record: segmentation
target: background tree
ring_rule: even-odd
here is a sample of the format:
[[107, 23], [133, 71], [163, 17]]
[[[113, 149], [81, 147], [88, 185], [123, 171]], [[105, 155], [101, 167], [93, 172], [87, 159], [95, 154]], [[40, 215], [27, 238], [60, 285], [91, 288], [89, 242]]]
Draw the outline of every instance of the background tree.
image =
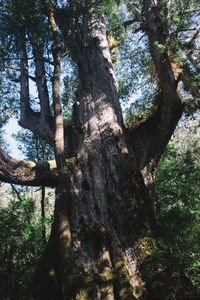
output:
[[[184, 110], [182, 94], [177, 87], [180, 80], [184, 85], [184, 77], [176, 76], [171, 56], [178, 54], [177, 47], [173, 45], [172, 30], [191, 31], [191, 24], [195, 24], [198, 17], [198, 9], [193, 13], [193, 7], [182, 1], [180, 5], [174, 0], [171, 7], [164, 1], [122, 1], [119, 9], [119, 1], [30, 1], [2, 1], [1, 23], [2, 44], [8, 60], [10, 56], [19, 66], [13, 82], [20, 81], [20, 117], [19, 124], [42, 138], [54, 148], [55, 162], [36, 163], [14, 160], [2, 151], [0, 155], [0, 180], [12, 183], [29, 185], [56, 186], [55, 214], [50, 238], [34, 280], [31, 293], [34, 299], [130, 299], [149, 298], [150, 288], [146, 289], [140, 268], [142, 250], [138, 243], [139, 239], [156, 227], [152, 199], [152, 187], [158, 163]], [[151, 115], [128, 128], [124, 124], [118, 93], [118, 86], [112, 65], [116, 60], [113, 54], [114, 45], [109, 45], [108, 34], [116, 40], [118, 48], [125, 37], [125, 30], [131, 23], [133, 27], [126, 34], [143, 32], [146, 36], [142, 53], [144, 69], [140, 78], [148, 78], [147, 87], [154, 83], [145, 98], [150, 97], [154, 100], [154, 108]], [[72, 118], [66, 124], [63, 120], [61, 89], [62, 85], [62, 65], [69, 63], [68, 55], [76, 66], [78, 81], [78, 87], [72, 110]], [[30, 95], [29, 84], [30, 79], [35, 83], [38, 94], [39, 103]], [[187, 13], [187, 19], [181, 16], [180, 20], [174, 17], [174, 10]], [[128, 85], [121, 80], [121, 94], [127, 93]], [[191, 284], [190, 289], [190, 296], [198, 297]], [[195, 70], [191, 69], [194, 81], [198, 79]], [[192, 38], [195, 42], [199, 34], [195, 33]], [[126, 65], [127, 71], [133, 70]], [[176, 291], [175, 298], [180, 297]], [[185, 28], [178, 26], [183, 23]], [[193, 6], [199, 4], [193, 1]], [[192, 90], [187, 87], [192, 96]], [[50, 93], [50, 81], [52, 97]]]
[[[0, 240], [1, 246], [1, 269], [0, 267], [1, 279], [0, 281], [1, 291], [0, 295], [1, 299], [21, 299], [29, 285], [39, 259], [46, 244], [50, 231], [49, 229], [52, 223], [52, 214], [53, 198], [52, 191], [42, 186], [41, 189], [22, 186], [20, 188], [15, 185], [11, 184], [11, 190], [7, 184], [0, 187], [0, 225], [4, 228], [1, 232]], [[25, 159], [29, 159], [38, 162], [44, 161], [53, 157], [52, 148], [43, 141], [26, 130], [21, 130], [15, 137], [19, 144], [19, 149], [23, 152]]]
[[[193, 299], [190, 290], [191, 281], [199, 288], [199, 252], [198, 239], [200, 226], [199, 213], [199, 148], [199, 115], [196, 115], [194, 120], [184, 120], [170, 143], [165, 151], [158, 168], [155, 183], [156, 194], [154, 194], [155, 200], [154, 206], [156, 219], [158, 224], [156, 238], [152, 236], [144, 240], [140, 241], [142, 243], [146, 257], [143, 264], [147, 285], [151, 291], [149, 299], [160, 299], [173, 298], [176, 290], [179, 294], [180, 299]], [[184, 291], [181, 285], [184, 284]], [[166, 282], [165, 286], [162, 282]]]
[[[34, 135], [26, 130], [22, 130], [22, 131], [13, 136], [15, 137], [19, 144], [18, 148], [20, 149], [25, 156], [26, 159], [41, 163], [45, 161], [53, 158], [53, 150], [45, 141]], [[46, 221], [45, 210], [45, 186], [41, 186], [41, 199], [40, 203], [41, 207], [41, 216], [42, 232], [44, 246], [46, 243], [46, 230], [45, 225]], [[16, 193], [18, 196], [18, 192], [16, 188], [12, 185], [11, 185], [13, 189]]]
[[[24, 189], [21, 191], [17, 190], [18, 196], [16, 194], [7, 184], [6, 190], [1, 186], [0, 193], [0, 223], [2, 227], [0, 238], [1, 243], [0, 254], [1, 259], [0, 274], [0, 297], [5, 300], [14, 299], [21, 299], [29, 285], [39, 259], [44, 248], [42, 231], [43, 229], [41, 221], [40, 212], [37, 207], [38, 203], [38, 193], [33, 192], [31, 193], [30, 188]], [[51, 224], [51, 218], [47, 215], [45, 222], [46, 225]], [[47, 212], [50, 209], [46, 207]]]

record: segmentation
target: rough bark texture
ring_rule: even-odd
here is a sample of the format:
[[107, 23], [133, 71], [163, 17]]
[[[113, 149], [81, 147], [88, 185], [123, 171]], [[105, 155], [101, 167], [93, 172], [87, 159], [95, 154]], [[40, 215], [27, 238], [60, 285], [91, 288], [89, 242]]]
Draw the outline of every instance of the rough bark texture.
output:
[[[182, 106], [175, 87], [175, 79], [170, 77], [172, 84], [163, 85], [163, 73], [159, 64], [161, 53], [156, 53], [154, 58], [158, 67], [159, 78], [163, 89], [158, 110], [154, 116], [144, 124], [135, 130], [127, 132], [124, 126], [117, 93], [117, 84], [114, 76], [106, 34], [105, 25], [92, 16], [87, 25], [87, 30], [76, 35], [70, 43], [71, 53], [75, 52], [79, 75], [79, 88], [73, 114], [73, 138], [71, 150], [72, 157], [67, 159], [68, 171], [66, 178], [70, 178], [70, 181], [65, 182], [65, 177], [60, 180], [56, 193], [55, 219], [50, 240], [48, 244], [38, 273], [35, 281], [33, 294], [35, 299], [104, 299], [108, 300], [117, 299], [148, 299], [149, 295], [145, 290], [145, 284], [140, 273], [140, 259], [142, 255], [138, 241], [150, 227], [153, 218], [152, 211], [151, 186], [153, 182], [157, 165], [163, 151], [182, 113]], [[164, 68], [164, 72], [172, 73], [169, 63]], [[150, 44], [153, 44], [151, 31], [149, 34]], [[70, 145], [69, 135], [66, 147]], [[152, 45], [153, 56], [155, 50]]]
[[[137, 239], [145, 228], [146, 219], [144, 207], [145, 198], [147, 197], [146, 188], [141, 174], [137, 169], [134, 161], [134, 157], [127, 143], [117, 92], [117, 85], [114, 75], [106, 35], [106, 29], [104, 24], [92, 18], [89, 24], [89, 28], [84, 43], [80, 38], [73, 47], [78, 51], [77, 62], [80, 80], [79, 84], [78, 99], [74, 106], [74, 114], [73, 118], [77, 125], [74, 130], [75, 148], [74, 157], [68, 160], [71, 164], [67, 171], [72, 183], [68, 186], [63, 181], [57, 189], [57, 203], [55, 213], [55, 221], [49, 245], [59, 242], [57, 247], [53, 246], [55, 253], [50, 250], [52, 256], [46, 262], [45, 270], [48, 271], [46, 285], [49, 280], [60, 283], [54, 286], [55, 299], [136, 299], [142, 295], [144, 288], [140, 274], [136, 249]], [[45, 287], [40, 285], [39, 289], [36, 293], [36, 299], [44, 299], [43, 290], [48, 291]], [[65, 199], [63, 202], [63, 183], [65, 187]], [[55, 258], [57, 262], [55, 267]]]
[[[39, 78], [37, 56], [36, 59], [36, 78], [38, 89], [38, 93], [40, 97], [40, 103], [44, 103], [44, 105], [41, 105], [42, 109], [41, 112], [36, 112], [30, 107], [29, 90], [29, 77], [28, 70], [29, 70], [26, 47], [25, 38], [24, 39], [21, 46], [20, 69], [21, 74], [20, 77], [20, 116], [19, 125], [25, 128], [29, 129], [33, 132], [46, 140], [50, 145], [54, 145], [54, 138], [51, 119], [49, 115], [47, 119], [46, 105], [47, 99], [45, 95], [44, 86], [44, 82], [42, 88], [41, 85], [42, 78]], [[39, 74], [44, 75], [45, 74]], [[44, 81], [44, 76], [43, 79]]]
[[[78, 26], [78, 18], [73, 20], [73, 14], [76, 15], [77, 1], [73, 2], [71, 13], [71, 24], [77, 28], [66, 36], [72, 56], [77, 64], [79, 77], [79, 88], [76, 102], [74, 103], [72, 124], [65, 125], [65, 142], [63, 137], [64, 131], [59, 85], [60, 75], [59, 37], [55, 21], [53, 6], [49, 7], [49, 1], [43, 0], [46, 9], [53, 35], [54, 44], [52, 49], [54, 64], [53, 86], [54, 116], [54, 136], [48, 138], [49, 144], [54, 144], [58, 176], [52, 176], [49, 164], [47, 169], [48, 173], [47, 182], [42, 181], [42, 169], [37, 173], [37, 168], [25, 164], [31, 174], [26, 179], [22, 176], [23, 168], [18, 172], [18, 163], [2, 153], [0, 157], [1, 161], [0, 176], [7, 177], [10, 182], [34, 184], [41, 180], [40, 185], [48, 186], [53, 181], [56, 188], [56, 200], [54, 218], [51, 235], [36, 273], [31, 293], [34, 300], [90, 300], [105, 300], [150, 299], [145, 287], [140, 270], [141, 249], [138, 242], [151, 227], [152, 211], [151, 188], [154, 178], [156, 168], [163, 151], [169, 140], [182, 113], [183, 107], [176, 89], [176, 84], [167, 55], [160, 52], [155, 46], [155, 40], [164, 43], [162, 33], [155, 22], [155, 9], [152, 9], [156, 1], [145, 0], [144, 12], [148, 26], [147, 32], [149, 39], [150, 50], [154, 60], [159, 79], [161, 89], [158, 110], [150, 119], [135, 129], [127, 130], [124, 125], [117, 90], [117, 83], [114, 75], [106, 33], [105, 23], [96, 18], [94, 9], [88, 11], [82, 26]], [[26, 49], [23, 48], [21, 64], [21, 85], [22, 115], [29, 125], [24, 109], [28, 96], [27, 68]], [[33, 131], [38, 133], [37, 118], [42, 122], [41, 114], [33, 113], [35, 120]], [[38, 82], [38, 90], [42, 89], [42, 82]], [[36, 73], [42, 72], [37, 64]], [[11, 169], [17, 171], [11, 176]]]
[[19, 160], [13, 158], [8, 155], [0, 148], [0, 180], [10, 183], [26, 185], [31, 186], [40, 186], [42, 185], [47, 186], [51, 186], [53, 187], [57, 185], [58, 181], [58, 174], [56, 165], [55, 161], [43, 162], [34, 163], [34, 162]]

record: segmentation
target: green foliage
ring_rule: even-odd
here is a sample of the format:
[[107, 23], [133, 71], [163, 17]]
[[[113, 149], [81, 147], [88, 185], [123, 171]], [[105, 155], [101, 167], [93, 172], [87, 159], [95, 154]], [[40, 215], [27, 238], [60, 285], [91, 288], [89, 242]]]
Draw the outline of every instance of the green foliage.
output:
[[136, 100], [132, 103], [130, 105], [126, 110], [125, 113], [125, 117], [126, 125], [130, 127], [137, 126], [142, 122], [143, 122], [156, 112], [157, 106], [157, 102], [155, 96], [150, 94], [146, 95], [144, 93], [144, 95]]
[[[43, 48], [45, 53], [48, 54], [48, 50], [51, 46], [51, 38], [49, 34], [48, 26], [44, 16], [41, 12], [41, 2], [36, 0], [27, 1], [9, 0], [7, 1], [0, 1], [1, 6], [0, 21], [0, 74], [1, 78], [0, 83], [0, 95], [1, 99], [0, 116], [0, 122], [6, 122], [9, 118], [14, 116], [18, 118], [20, 109], [19, 104], [19, 93], [20, 71], [19, 63], [21, 44], [22, 40], [25, 37], [33, 40], [33, 36], [37, 36], [37, 44], [40, 41], [41, 48]], [[30, 42], [28, 48], [28, 55], [29, 57], [33, 56], [31, 51]], [[29, 60], [29, 66], [32, 66], [32, 60]], [[32, 67], [31, 71], [33, 74], [34, 70]]]
[[[172, 142], [167, 148], [161, 161], [158, 169], [155, 184], [156, 191], [155, 200], [155, 215], [157, 223], [156, 237], [155, 242], [155, 247], [150, 246], [150, 253], [144, 261], [145, 275], [148, 283], [150, 283], [152, 295], [156, 295], [160, 285], [159, 299], [164, 299], [165, 292], [173, 291], [178, 291], [180, 299], [186, 299], [181, 293], [183, 287], [179, 284], [183, 281], [186, 286], [186, 291], [191, 285], [190, 280], [198, 289], [200, 280], [200, 267], [199, 247], [200, 225], [200, 188], [199, 184], [200, 180], [200, 166], [199, 162], [200, 152], [200, 140], [193, 135], [193, 141], [188, 143], [183, 149], [181, 144]], [[162, 282], [168, 283], [169, 290], [164, 291], [162, 288]]]
[[[152, 71], [152, 66], [151, 57], [149, 52], [147, 39], [143, 33], [145, 25], [142, 12], [142, 1], [123, 1], [115, 0], [109, 1], [105, 0], [99, 1], [89, 1], [80, 1], [79, 5], [76, 10], [77, 16], [76, 16], [79, 28], [74, 28], [74, 31], [79, 32], [81, 27], [84, 33], [85, 18], [88, 18], [88, 7], [98, 7], [100, 17], [105, 16], [108, 35], [112, 36], [120, 45], [116, 54], [114, 67], [117, 79], [119, 83], [119, 96], [123, 104], [129, 105], [133, 96], [138, 93], [143, 96], [137, 99], [137, 106], [141, 100], [142, 107], [146, 103], [147, 110], [157, 88], [158, 84], [155, 68]], [[0, 23], [0, 30], [1, 34], [0, 43], [0, 50], [1, 56], [0, 61], [2, 73], [3, 95], [2, 107], [1, 111], [6, 113], [0, 115], [3, 121], [7, 120], [13, 111], [17, 114], [19, 110], [19, 101], [17, 93], [19, 77], [18, 64], [18, 51], [22, 33], [25, 29], [28, 38], [33, 38], [33, 33], [37, 34], [43, 49], [45, 58], [51, 59], [51, 55], [52, 37], [46, 21], [45, 11], [40, 1], [33, 0], [27, 1], [8, 0], [6, 5], [4, 1], [0, 1], [2, 5], [2, 11]], [[166, 44], [161, 46], [170, 53], [179, 57], [179, 60], [184, 60], [189, 50], [185, 48], [181, 50], [179, 44], [179, 40], [187, 42], [191, 39], [196, 31], [190, 27], [196, 24], [198, 29], [198, 12], [194, 12], [198, 2], [197, 0], [190, 1], [182, 0], [181, 2], [176, 0], [170, 1], [170, 8], [166, 0], [160, 2], [160, 11], [161, 19], [165, 23], [164, 29], [166, 36]], [[70, 76], [71, 72], [64, 67], [63, 70], [67, 75], [62, 84], [63, 90], [63, 106], [66, 119], [71, 115], [72, 103], [76, 96], [77, 83], [76, 76]], [[62, 52], [66, 52], [68, 48], [66, 40], [66, 34], [70, 34], [71, 30], [66, 23], [69, 18], [65, 15], [67, 11], [66, 1], [53, 1], [53, 6], [56, 7], [56, 17], [62, 10], [64, 19], [60, 20], [65, 30], [64, 36], [60, 30], [61, 37]], [[182, 93], [187, 102], [187, 110], [189, 114], [197, 107], [192, 105], [193, 100], [190, 94]], [[46, 70], [49, 74], [48, 85], [51, 86], [52, 66], [45, 64]], [[189, 80], [193, 82], [193, 85], [197, 85], [199, 81], [198, 75], [195, 71], [193, 75]], [[134, 20], [133, 24], [127, 27], [123, 24], [128, 20]], [[28, 56], [32, 58], [33, 54], [29, 43]], [[67, 57], [62, 65], [68, 66], [69, 61]], [[199, 57], [197, 51], [194, 46], [195, 57]], [[33, 65], [33, 60], [29, 59], [30, 65]], [[30, 68], [33, 77], [34, 69]]]
[[49, 160], [53, 159], [54, 155], [53, 148], [47, 144], [44, 140], [33, 134], [29, 131], [24, 129], [13, 135], [18, 142], [19, 144], [18, 149], [25, 155], [26, 159], [36, 162], [40, 161]]
[[116, 0], [109, 1], [105, 0], [103, 1], [102, 2], [101, 11], [101, 15], [103, 15], [106, 17], [107, 21], [107, 30], [109, 34], [113, 36], [116, 40], [124, 40], [125, 36], [126, 36], [125, 31], [125, 29], [123, 23], [123, 18], [119, 13], [119, 9], [120, 1]]
[[77, 92], [78, 86], [78, 78], [76, 69], [74, 68], [71, 73], [71, 74], [65, 76], [64, 81], [64, 87], [62, 96], [63, 108], [63, 115], [65, 119], [70, 119], [72, 115], [72, 108], [74, 103], [76, 99]]
[[[44, 246], [42, 234], [42, 224], [41, 219], [37, 217], [35, 204], [32, 198], [24, 197], [23, 196], [22, 201], [11, 200], [8, 205], [9, 206], [0, 209], [0, 224], [1, 228], [0, 235], [0, 241], [1, 245], [0, 250], [0, 287], [1, 285], [0, 294], [0, 298], [4, 300], [18, 299], [22, 299], [23, 294], [29, 285], [39, 258], [43, 250]], [[51, 219], [44, 219], [43, 223], [49, 223]]]
[[[0, 49], [0, 77], [1, 77], [0, 82], [0, 96], [1, 100], [0, 107], [0, 128], [6, 124], [9, 119], [15, 115], [17, 116], [18, 115], [19, 107], [19, 96], [17, 92], [17, 84], [15, 80], [19, 74], [16, 70], [18, 67], [16, 63], [12, 61], [6, 61], [6, 55], [4, 52], [1, 57], [1, 51], [2, 49]], [[0, 42], [0, 48], [1, 48], [1, 40]], [[2, 48], [4, 47], [3, 45]]]
[[[199, 106], [199, 91], [195, 97], [193, 88], [199, 86], [198, 71], [196, 68], [199, 66], [199, 36], [198, 32], [199, 24], [199, 4], [197, 0], [189, 1], [164, 1], [159, 1], [159, 15], [163, 32], [165, 36], [165, 40], [161, 44], [159, 41], [155, 42], [158, 48], [163, 52], [167, 52], [171, 59], [171, 56], [176, 57], [176, 65], [180, 75], [182, 66], [187, 62], [192, 72], [191, 77], [188, 71], [188, 82], [186, 87], [185, 83], [180, 86], [182, 97], [186, 103], [186, 109], [188, 115], [194, 112]], [[126, 38], [117, 54], [119, 63], [114, 66], [117, 73], [117, 77], [119, 81], [120, 100], [121, 98], [126, 104], [130, 98], [139, 91], [146, 96], [145, 101], [149, 99], [155, 92], [158, 87], [158, 82], [155, 68], [152, 63], [148, 48], [148, 44], [141, 32], [145, 30], [146, 23], [142, 14], [142, 1], [126, 1], [127, 13], [128, 19], [136, 19], [135, 23], [128, 27], [126, 31]], [[195, 58], [193, 63], [188, 56], [189, 52]], [[144, 96], [137, 100], [144, 100]], [[175, 78], [178, 77], [175, 70]], [[188, 92], [184, 92], [183, 88]], [[172, 67], [175, 67], [175, 62]], [[180, 42], [182, 45], [180, 48]]]

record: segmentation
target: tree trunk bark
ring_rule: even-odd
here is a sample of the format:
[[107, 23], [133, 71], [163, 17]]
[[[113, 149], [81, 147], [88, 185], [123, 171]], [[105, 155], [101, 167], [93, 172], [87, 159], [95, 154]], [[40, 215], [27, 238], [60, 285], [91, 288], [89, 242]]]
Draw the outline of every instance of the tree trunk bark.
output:
[[46, 244], [46, 233], [45, 218], [45, 188], [46, 187], [42, 186], [41, 195], [41, 214], [42, 230], [42, 235], [44, 247]]
[[137, 241], [147, 226], [145, 204], [148, 196], [142, 175], [137, 169], [134, 157], [126, 141], [126, 134], [117, 92], [117, 84], [115, 79], [110, 56], [109, 48], [106, 37], [106, 29], [103, 23], [92, 20], [89, 26], [89, 31], [77, 39], [70, 49], [77, 52], [77, 62], [80, 80], [77, 100], [74, 106], [73, 122], [74, 134], [73, 138], [74, 150], [74, 157], [67, 159], [69, 184], [68, 180], [61, 179], [56, 191], [56, 198], [55, 219], [50, 240], [49, 241], [34, 286], [34, 299], [104, 299], [108, 300], [117, 299], [139, 299], [143, 293], [144, 285], [139, 270], [139, 257]]
[[[56, 200], [53, 225], [51, 235], [33, 281], [32, 298], [37, 300], [112, 300], [151, 299], [149, 294], [145, 290], [145, 285], [140, 272], [140, 263], [146, 257], [140, 241], [151, 229], [150, 219], [153, 219], [153, 212], [151, 191], [157, 165], [161, 155], [182, 113], [182, 106], [176, 90], [174, 76], [169, 77], [167, 87], [164, 86], [163, 75], [159, 62], [161, 54], [156, 52], [155, 58], [161, 85], [164, 91], [163, 102], [154, 116], [139, 129], [131, 134], [126, 129], [123, 123], [122, 113], [118, 97], [117, 84], [113, 71], [109, 48], [106, 36], [106, 28], [103, 22], [87, 15], [85, 26], [80, 27], [76, 24], [77, 28], [72, 34], [68, 33], [67, 39], [72, 56], [77, 64], [79, 76], [79, 87], [75, 104], [74, 102], [72, 124], [66, 127], [65, 134], [65, 141], [61, 138], [63, 121], [60, 120], [58, 144], [55, 143], [57, 164], [59, 176], [56, 188]], [[153, 55], [155, 51], [154, 40], [150, 39]], [[59, 80], [60, 68], [58, 74], [54, 79]], [[164, 71], [169, 69], [166, 63]], [[156, 131], [156, 138], [152, 137]]]

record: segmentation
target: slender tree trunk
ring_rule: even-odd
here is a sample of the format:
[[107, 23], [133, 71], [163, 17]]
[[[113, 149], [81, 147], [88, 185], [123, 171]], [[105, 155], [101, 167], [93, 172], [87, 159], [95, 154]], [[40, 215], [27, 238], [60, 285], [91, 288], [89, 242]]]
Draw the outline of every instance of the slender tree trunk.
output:
[[45, 219], [45, 188], [46, 187], [42, 186], [41, 195], [41, 209], [42, 225], [42, 232], [43, 244], [46, 245], [46, 234]]

